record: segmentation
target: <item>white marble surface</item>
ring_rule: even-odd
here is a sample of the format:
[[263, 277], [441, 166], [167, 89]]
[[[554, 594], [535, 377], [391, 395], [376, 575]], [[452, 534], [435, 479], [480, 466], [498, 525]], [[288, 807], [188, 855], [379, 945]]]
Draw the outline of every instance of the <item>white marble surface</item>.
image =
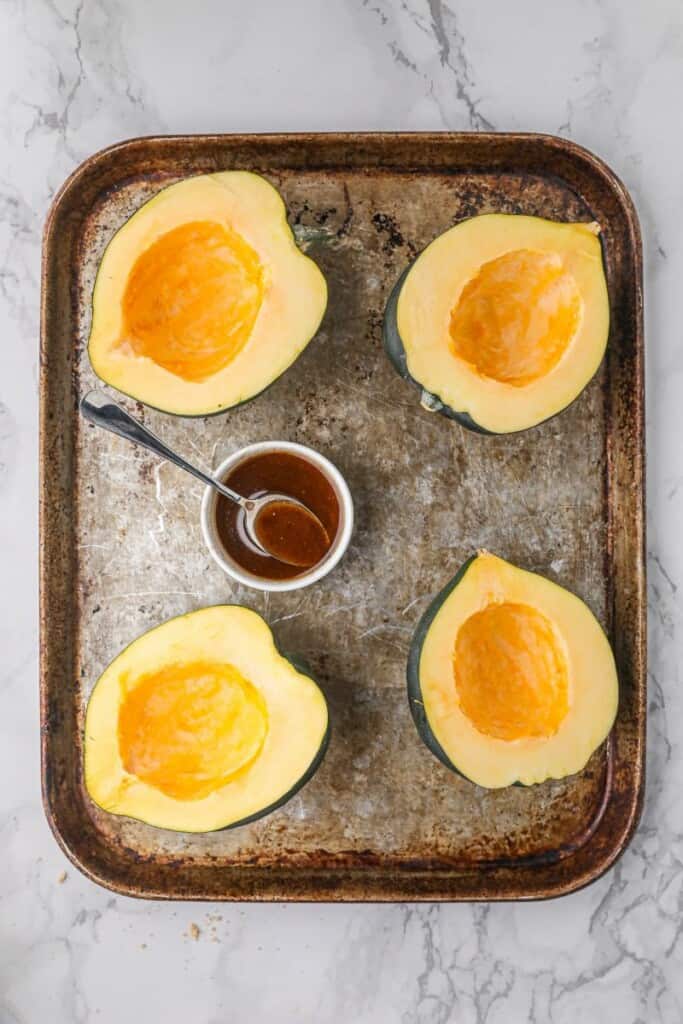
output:
[[[680, 935], [683, 870], [683, 708], [677, 647], [683, 636], [683, 543], [683, 450], [679, 442], [683, 387], [683, 188], [680, 108], [683, 95], [683, 13], [679, 0], [575, 0], [571, 3], [493, 0], [297, 0], [244, 3], [233, 0], [0, 0], [0, 528], [2, 532], [0, 780], [0, 1024], [149, 1021], [219, 1024], [223, 1022], [501, 1024], [618, 1020], [622, 1024], [683, 1021], [683, 942]], [[151, 904], [115, 897], [89, 883], [67, 864], [49, 833], [40, 805], [38, 752], [36, 542], [37, 344], [41, 228], [50, 197], [70, 170], [95, 149], [127, 136], [157, 132], [374, 129], [532, 129], [564, 134], [603, 154], [632, 190], [642, 219], [647, 269], [650, 663], [649, 776], [644, 820], [629, 851], [609, 875], [582, 893], [546, 904], [473, 906], [231, 906]]]

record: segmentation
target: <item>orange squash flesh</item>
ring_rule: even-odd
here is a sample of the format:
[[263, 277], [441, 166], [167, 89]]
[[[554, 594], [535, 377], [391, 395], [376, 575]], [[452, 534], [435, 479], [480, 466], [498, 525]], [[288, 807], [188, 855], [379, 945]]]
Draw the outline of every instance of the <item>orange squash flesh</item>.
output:
[[263, 699], [255, 688], [231, 665], [196, 662], [191, 664], [170, 664], [133, 682], [126, 680], [118, 720], [118, 742], [121, 759], [126, 770], [168, 796], [181, 800], [197, 800], [217, 790], [254, 760], [262, 747], [267, 729], [267, 716]]
[[534, 607], [518, 603], [502, 602], [489, 604], [469, 617], [459, 628], [454, 649], [453, 668], [456, 691], [461, 709], [478, 731], [488, 736], [509, 741], [534, 737], [547, 738], [555, 734], [569, 709], [567, 663], [550, 620]]
[[556, 253], [518, 249], [484, 263], [463, 289], [450, 317], [450, 337], [453, 354], [471, 365], [483, 377], [520, 387], [545, 376], [560, 360], [578, 329], [582, 308], [582, 301], [576, 282]]
[[137, 257], [128, 277], [122, 302], [123, 330], [119, 343], [130, 346], [136, 355], [148, 357], [161, 367], [188, 382], [201, 382], [227, 366], [243, 348], [251, 334], [262, 303], [264, 290], [262, 268], [256, 253], [238, 233], [218, 222], [197, 221], [184, 224], [163, 234]]

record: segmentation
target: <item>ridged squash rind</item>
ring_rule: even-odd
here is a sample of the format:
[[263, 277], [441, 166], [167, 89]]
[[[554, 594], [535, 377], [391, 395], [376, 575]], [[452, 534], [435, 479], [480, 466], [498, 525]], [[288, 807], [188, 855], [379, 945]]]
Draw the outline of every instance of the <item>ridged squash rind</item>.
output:
[[406, 354], [397, 325], [397, 306], [402, 287], [410, 269], [408, 267], [401, 275], [389, 296], [383, 320], [382, 335], [384, 349], [396, 372], [420, 392], [420, 403], [427, 411], [439, 413], [447, 418], [455, 421], [470, 431], [484, 435], [491, 435], [490, 431], [486, 430], [474, 422], [468, 413], [459, 411], [444, 404], [438, 396], [425, 390], [419, 382], [412, 377], [408, 369]]
[[462, 774], [440, 744], [430, 726], [420, 686], [419, 665], [423, 644], [433, 621], [444, 602], [463, 577], [476, 555], [474, 555], [466, 560], [456, 574], [432, 600], [419, 621], [411, 641], [407, 665], [407, 688], [410, 711], [417, 730], [424, 743], [445, 766], [458, 774]]

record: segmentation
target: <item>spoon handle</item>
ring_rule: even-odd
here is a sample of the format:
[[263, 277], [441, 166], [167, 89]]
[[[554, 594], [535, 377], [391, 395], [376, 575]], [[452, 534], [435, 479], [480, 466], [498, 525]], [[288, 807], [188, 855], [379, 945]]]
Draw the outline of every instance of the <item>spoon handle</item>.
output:
[[245, 498], [187, 461], [170, 448], [159, 438], [112, 400], [102, 391], [94, 390], [89, 392], [81, 399], [80, 406], [81, 414], [92, 423], [125, 439], [148, 449], [157, 455], [191, 474], [205, 484], [214, 488], [229, 499], [241, 505], [247, 504]]

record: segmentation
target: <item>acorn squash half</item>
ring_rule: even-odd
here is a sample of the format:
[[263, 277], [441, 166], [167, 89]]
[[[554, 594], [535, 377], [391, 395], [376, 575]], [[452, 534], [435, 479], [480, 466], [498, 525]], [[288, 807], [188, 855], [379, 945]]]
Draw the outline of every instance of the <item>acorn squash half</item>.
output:
[[94, 801], [106, 811], [135, 818], [154, 826], [186, 832], [203, 832], [241, 825], [266, 815], [286, 802], [310, 779], [323, 759], [329, 736], [328, 710], [324, 695], [311, 677], [278, 652], [268, 625], [254, 611], [231, 605], [205, 608], [167, 621], [139, 637], [108, 666], [95, 685], [87, 707], [84, 746], [86, 788]]
[[597, 224], [556, 223], [522, 215], [488, 214], [466, 220], [436, 238], [401, 277], [387, 303], [383, 334], [385, 349], [398, 372], [421, 390], [423, 407], [440, 412], [476, 432], [501, 434], [527, 429], [559, 413], [577, 397], [597, 371], [603, 357], [609, 333], [609, 303]]
[[499, 788], [518, 782], [527, 785], [578, 773], [611, 730], [617, 710], [618, 684], [613, 652], [601, 627], [585, 603], [565, 589], [539, 575], [521, 569], [485, 551], [470, 558], [430, 605], [414, 635], [408, 662], [408, 693], [411, 711], [421, 739], [444, 764], [482, 787]]
[[298, 249], [287, 221], [285, 206], [277, 190], [259, 175], [240, 170], [188, 178], [164, 189], [142, 207], [116, 233], [104, 253], [95, 282], [88, 352], [94, 370], [103, 381], [144, 403], [164, 411], [186, 416], [211, 414], [239, 404], [255, 396], [278, 378], [304, 349], [318, 329], [327, 305], [327, 284], [318, 266]]

